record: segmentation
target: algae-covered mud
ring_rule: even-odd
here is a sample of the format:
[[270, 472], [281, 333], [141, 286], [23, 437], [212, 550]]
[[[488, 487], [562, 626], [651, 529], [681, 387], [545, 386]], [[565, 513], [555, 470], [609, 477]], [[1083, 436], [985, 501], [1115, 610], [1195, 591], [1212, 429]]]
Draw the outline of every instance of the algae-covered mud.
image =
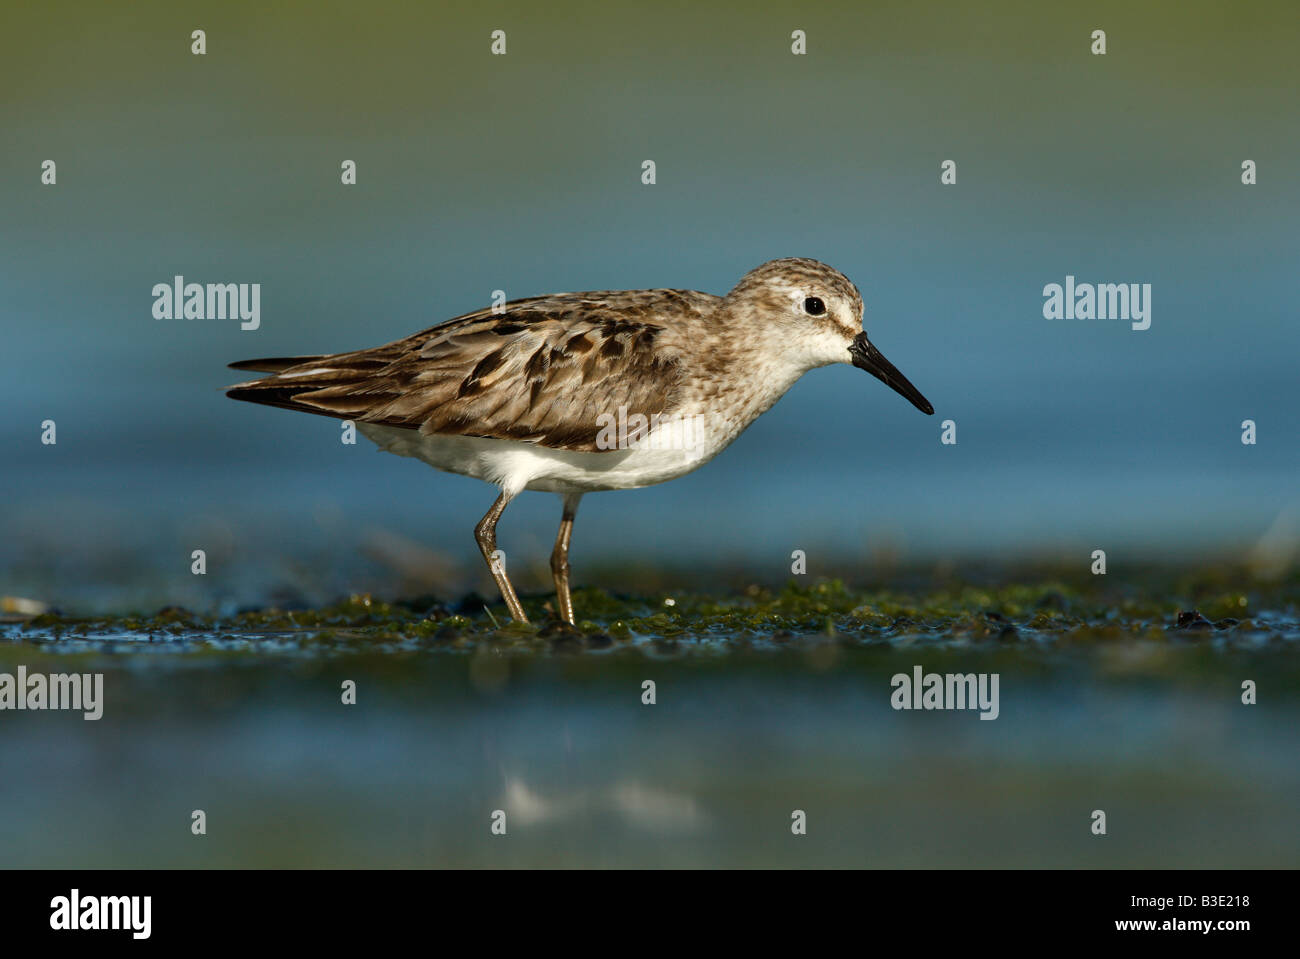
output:
[[[1263, 583], [1242, 569], [1156, 569], [1120, 577], [1080, 576], [1053, 569], [929, 570], [896, 573], [868, 588], [835, 582], [747, 585], [695, 577], [693, 588], [626, 595], [579, 589], [577, 629], [552, 622], [543, 594], [524, 597], [532, 625], [507, 624], [499, 607], [476, 596], [382, 600], [360, 594], [323, 608], [268, 608], [213, 615], [176, 608], [112, 617], [13, 614], [1, 628], [0, 675], [102, 674], [102, 717], [36, 708], [8, 713], [0, 727], [0, 847], [14, 866], [635, 866], [1290, 866], [1300, 859], [1300, 611], [1295, 577]], [[971, 676], [969, 700], [957, 703], [928, 677]], [[206, 834], [193, 834], [193, 811], [203, 810]], [[805, 814], [806, 835], [791, 832], [796, 810]], [[1105, 812], [1105, 835], [1095, 833], [1096, 811]]]
[[890, 588], [852, 588], [839, 580], [731, 589], [665, 591], [644, 595], [613, 594], [596, 588], [576, 590], [577, 627], [556, 621], [550, 595], [524, 596], [530, 623], [512, 622], [500, 603], [472, 594], [453, 601], [433, 596], [384, 601], [366, 593], [321, 608], [270, 606], [220, 616], [175, 607], [115, 617], [69, 616], [54, 610], [10, 617], [10, 637], [67, 652], [105, 644], [115, 651], [157, 651], [156, 642], [175, 652], [238, 649], [326, 653], [411, 649], [547, 653], [639, 651], [648, 654], [714, 654], [828, 642], [837, 647], [925, 642], [941, 646], [964, 646], [980, 640], [1070, 642], [1212, 636], [1221, 644], [1246, 645], [1297, 638], [1297, 584], [1293, 579], [1259, 583], [1243, 571], [1224, 569], [1186, 571], [1155, 568], [1117, 580], [1074, 576], [1059, 568], [1032, 578], [1020, 569], [973, 576], [952, 570], [894, 575]]

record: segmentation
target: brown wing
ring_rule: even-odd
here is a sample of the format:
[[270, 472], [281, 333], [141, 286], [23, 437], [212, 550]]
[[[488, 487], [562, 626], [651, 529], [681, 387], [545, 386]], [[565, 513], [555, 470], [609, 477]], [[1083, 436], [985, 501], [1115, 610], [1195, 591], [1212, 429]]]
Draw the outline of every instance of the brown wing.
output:
[[681, 372], [676, 351], [664, 343], [664, 328], [685, 313], [711, 310], [717, 298], [688, 291], [651, 291], [575, 293], [512, 302], [499, 315], [487, 310], [467, 315], [393, 343], [369, 350], [307, 358], [268, 377], [233, 387], [226, 394], [234, 398], [364, 422], [416, 429], [426, 433], [522, 440], [557, 449], [595, 451], [602, 414], [672, 415], [677, 405]]

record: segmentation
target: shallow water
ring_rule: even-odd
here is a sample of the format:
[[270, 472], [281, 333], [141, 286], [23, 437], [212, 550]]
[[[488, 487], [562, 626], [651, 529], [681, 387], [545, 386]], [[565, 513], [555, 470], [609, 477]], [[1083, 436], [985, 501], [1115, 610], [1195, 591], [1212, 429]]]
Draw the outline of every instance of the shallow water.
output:
[[[0, 627], [0, 671], [103, 672], [104, 716], [90, 723], [77, 712], [0, 713], [0, 842], [6, 866], [1201, 866], [1293, 866], [1300, 858], [1295, 796], [1300, 795], [1300, 619], [1277, 591], [1273, 610], [1246, 607], [1249, 618], [1210, 616], [1179, 629], [1178, 609], [1131, 600], [1104, 606], [1059, 583], [988, 590], [858, 594], [833, 584], [719, 596], [618, 598], [583, 590], [577, 608], [596, 615], [578, 631], [493, 625], [489, 616], [391, 606], [361, 597], [324, 610], [261, 611], [215, 620], [172, 609], [154, 617], [76, 621], [51, 617]], [[983, 722], [976, 711], [894, 710], [890, 679], [919, 665], [929, 672], [997, 672], [999, 718]], [[1201, 586], [1204, 611], [1233, 604], [1233, 592]], [[1241, 704], [1241, 682], [1259, 683], [1259, 705]], [[807, 813], [808, 835], [791, 835], [792, 810]], [[194, 808], [207, 813], [207, 836], [189, 832]], [[1107, 836], [1089, 832], [1094, 809], [1107, 812]], [[489, 831], [495, 809], [506, 811], [506, 836]], [[356, 705], [340, 703], [344, 680], [357, 682]], [[656, 704], [642, 704], [644, 681], [655, 682]]]

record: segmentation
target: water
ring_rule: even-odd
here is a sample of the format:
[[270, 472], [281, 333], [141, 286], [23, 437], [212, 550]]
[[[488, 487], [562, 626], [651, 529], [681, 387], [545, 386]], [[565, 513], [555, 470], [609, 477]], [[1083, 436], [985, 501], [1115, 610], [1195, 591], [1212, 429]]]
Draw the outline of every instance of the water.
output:
[[[0, 723], [0, 842], [6, 866], [347, 866], [1290, 867], [1300, 855], [1294, 799], [1300, 784], [1296, 729], [1300, 729], [1300, 621], [1294, 608], [1185, 631], [1166, 615], [1144, 617], [1123, 606], [1093, 616], [1046, 589], [973, 596], [966, 609], [904, 608], [879, 595], [869, 611], [838, 591], [686, 601], [675, 627], [661, 604], [632, 602], [571, 637], [552, 628], [492, 628], [486, 615], [427, 621], [418, 612], [360, 605], [190, 623], [182, 612], [161, 620], [2, 627], [0, 672], [104, 672], [104, 718], [85, 722], [78, 713], [7, 712]], [[978, 711], [895, 711], [891, 678], [919, 666], [926, 672], [999, 674], [997, 719], [980, 720]], [[1259, 705], [1241, 704], [1241, 681], [1258, 682]], [[195, 808], [207, 814], [207, 836], [189, 833]], [[807, 836], [790, 834], [795, 809], [807, 814]], [[1097, 808], [1107, 813], [1107, 836], [1089, 832]], [[490, 832], [497, 810], [505, 812], [506, 836]], [[602, 600], [579, 592], [579, 615]], [[355, 706], [341, 703], [348, 681], [356, 683]], [[1013, 595], [1039, 597], [1013, 613]], [[646, 680], [654, 683], [655, 704], [643, 704]]]

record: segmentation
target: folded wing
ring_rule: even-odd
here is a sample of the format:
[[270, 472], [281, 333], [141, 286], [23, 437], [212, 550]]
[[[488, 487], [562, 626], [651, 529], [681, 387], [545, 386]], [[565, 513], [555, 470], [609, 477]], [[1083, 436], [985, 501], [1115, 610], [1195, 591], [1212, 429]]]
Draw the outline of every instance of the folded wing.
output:
[[226, 393], [232, 398], [358, 421], [419, 430], [426, 435], [447, 434], [527, 441], [555, 449], [595, 451], [603, 415], [671, 416], [679, 403], [680, 372], [677, 352], [665, 343], [664, 329], [681, 311], [710, 309], [715, 298], [690, 291], [660, 290], [566, 294], [507, 303], [504, 313], [478, 311], [382, 347], [343, 354], [243, 362], [237, 368], [275, 371], [273, 375], [235, 386]]

